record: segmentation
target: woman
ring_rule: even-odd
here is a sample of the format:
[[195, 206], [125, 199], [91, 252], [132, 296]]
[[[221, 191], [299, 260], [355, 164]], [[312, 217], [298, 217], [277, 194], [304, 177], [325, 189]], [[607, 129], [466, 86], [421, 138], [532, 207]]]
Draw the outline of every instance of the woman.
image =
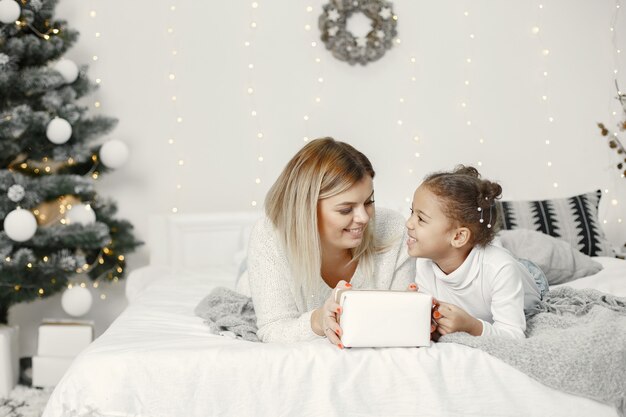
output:
[[334, 298], [335, 290], [345, 288], [394, 289], [405, 290], [415, 277], [415, 262], [408, 255], [404, 247], [406, 232], [402, 215], [389, 210], [375, 210], [373, 180], [375, 173], [368, 158], [348, 144], [329, 138], [312, 140], [291, 159], [269, 191], [265, 203], [266, 217], [258, 222], [251, 233], [248, 255], [250, 288], [257, 318], [259, 338], [264, 342], [309, 340], [324, 337], [342, 349], [340, 328], [337, 322], [337, 313], [341, 310]]

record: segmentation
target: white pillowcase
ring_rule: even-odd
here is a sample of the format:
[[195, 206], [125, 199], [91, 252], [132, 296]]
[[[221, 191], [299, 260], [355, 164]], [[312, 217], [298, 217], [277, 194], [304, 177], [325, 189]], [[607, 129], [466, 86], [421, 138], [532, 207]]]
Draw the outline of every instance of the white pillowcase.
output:
[[237, 281], [235, 291], [239, 293], [248, 297], [251, 297], [251, 294], [248, 274], [248, 270], [246, 269], [239, 277]]
[[248, 276], [247, 263], [247, 247], [235, 253], [233, 257], [233, 262], [237, 269], [237, 272], [235, 284], [235, 291], [246, 296], [250, 297], [250, 288]]
[[498, 233], [498, 237], [503, 247], [508, 250], [516, 257], [530, 260], [539, 266], [545, 274], [550, 285], [560, 284], [597, 273], [602, 269], [602, 265], [588, 256], [573, 248], [569, 243], [538, 231], [525, 229], [515, 229], [511, 230], [503, 230]]

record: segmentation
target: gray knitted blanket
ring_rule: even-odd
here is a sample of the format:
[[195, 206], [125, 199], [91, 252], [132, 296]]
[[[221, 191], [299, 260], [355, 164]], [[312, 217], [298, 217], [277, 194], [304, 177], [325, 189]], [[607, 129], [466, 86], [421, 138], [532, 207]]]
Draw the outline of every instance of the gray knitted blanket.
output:
[[229, 335], [249, 341], [258, 342], [257, 331], [256, 318], [251, 298], [224, 287], [216, 287], [212, 292], [203, 299], [196, 307], [194, 311], [196, 315], [204, 319], [206, 323], [214, 334]]
[[439, 342], [458, 343], [483, 350], [548, 386], [563, 391], [597, 400], [615, 407], [621, 416], [625, 416], [626, 406], [626, 298], [617, 297], [591, 289], [576, 290], [566, 286], [549, 291], [542, 303], [541, 311], [527, 320], [526, 340], [515, 340], [497, 336], [475, 337], [465, 333], [456, 333], [440, 337]]

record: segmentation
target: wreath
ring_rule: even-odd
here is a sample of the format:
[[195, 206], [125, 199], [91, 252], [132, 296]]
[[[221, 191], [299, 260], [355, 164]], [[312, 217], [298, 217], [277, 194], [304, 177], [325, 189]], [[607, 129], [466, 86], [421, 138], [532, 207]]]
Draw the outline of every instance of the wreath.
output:
[[[382, 0], [333, 0], [323, 6], [323, 12], [319, 19], [319, 27], [322, 33], [321, 39], [336, 58], [352, 65], [358, 63], [365, 65], [382, 57], [393, 45], [393, 41], [396, 36], [397, 17], [394, 13], [390, 2]], [[356, 37], [346, 29], [347, 21], [354, 12], [361, 12], [371, 20], [371, 31], [364, 37]]]

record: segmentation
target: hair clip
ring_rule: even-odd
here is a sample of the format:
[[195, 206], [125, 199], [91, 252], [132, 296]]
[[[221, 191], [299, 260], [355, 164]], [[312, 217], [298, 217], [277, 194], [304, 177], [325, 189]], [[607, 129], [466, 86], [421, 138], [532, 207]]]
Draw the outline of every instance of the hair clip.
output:
[[[492, 209], [493, 205], [490, 205], [489, 210], [489, 220], [487, 224], [487, 228], [491, 228], [492, 226], [491, 222], [492, 220]], [[483, 213], [484, 213], [481, 207], [479, 207], [478, 206], [477, 211], [480, 212], [480, 216], [479, 223], [483, 224], [484, 222]]]

